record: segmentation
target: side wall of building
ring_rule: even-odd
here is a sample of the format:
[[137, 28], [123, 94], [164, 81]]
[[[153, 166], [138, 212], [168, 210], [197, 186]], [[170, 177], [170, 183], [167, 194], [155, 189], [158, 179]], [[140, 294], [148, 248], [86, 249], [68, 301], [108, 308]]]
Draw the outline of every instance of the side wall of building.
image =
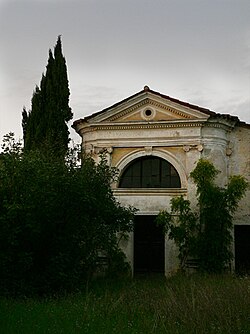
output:
[[[103, 148], [107, 148], [107, 159], [111, 166], [117, 167], [121, 174], [128, 164], [139, 157], [152, 156], [160, 157], [168, 161], [176, 168], [181, 180], [181, 189], [125, 189], [119, 188], [119, 182], [113, 185], [115, 196], [122, 205], [131, 205], [138, 209], [137, 215], [157, 215], [161, 209], [170, 209], [170, 201], [172, 197], [182, 195], [191, 201], [192, 206], [196, 209], [196, 188], [189, 174], [195, 167], [197, 162], [201, 157], [208, 159], [214, 163], [215, 167], [221, 171], [217, 181], [220, 186], [226, 186], [231, 175], [240, 174], [245, 176], [250, 184], [250, 127], [237, 126], [229, 120], [221, 119], [210, 119], [199, 124], [186, 123], [183, 127], [178, 125], [161, 127], [151, 126], [145, 127], [121, 128], [103, 127], [83, 134], [83, 149], [89, 151], [97, 162], [98, 154]], [[165, 274], [167, 275], [175, 271], [178, 267], [177, 250], [173, 242], [166, 237], [165, 244]], [[240, 207], [235, 216], [234, 224], [250, 224], [250, 188], [245, 197], [240, 203]], [[128, 240], [123, 242], [122, 247], [133, 269], [134, 255], [133, 249], [134, 245], [133, 233], [131, 233]]]
[[[250, 126], [238, 126], [230, 133], [229, 152], [230, 154], [229, 159], [229, 163], [228, 167], [229, 171], [229, 176], [236, 175], [240, 175], [244, 176], [250, 185], [250, 133]], [[239, 225], [250, 225], [250, 186], [249, 187], [245, 196], [241, 201], [238, 209], [235, 215], [234, 224]]]

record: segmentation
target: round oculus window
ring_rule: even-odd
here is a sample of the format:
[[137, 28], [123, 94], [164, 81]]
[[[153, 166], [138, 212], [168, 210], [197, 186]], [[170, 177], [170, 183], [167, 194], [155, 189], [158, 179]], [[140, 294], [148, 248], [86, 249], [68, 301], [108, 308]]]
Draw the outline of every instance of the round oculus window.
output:
[[145, 109], [141, 111], [141, 116], [143, 119], [148, 121], [153, 119], [154, 118], [156, 113], [154, 109]]
[[149, 117], [152, 116], [152, 111], [150, 109], [146, 109], [148, 110], [145, 110], [145, 116]]

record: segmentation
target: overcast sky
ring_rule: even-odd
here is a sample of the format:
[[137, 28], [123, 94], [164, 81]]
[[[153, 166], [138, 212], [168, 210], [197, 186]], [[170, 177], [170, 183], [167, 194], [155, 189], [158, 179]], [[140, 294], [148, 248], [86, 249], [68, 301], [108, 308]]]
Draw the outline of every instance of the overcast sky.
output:
[[[24, 0], [0, 0], [0, 142], [4, 134], [14, 131], [18, 139], [22, 137], [21, 114], [24, 105], [29, 109], [34, 86], [38, 84], [47, 64], [49, 47], [53, 49], [58, 35], [62, 35], [63, 52], [66, 59], [71, 93], [70, 102], [75, 120], [107, 107], [143, 89], [144, 85], [148, 85], [151, 89], [178, 99], [204, 107], [219, 113], [229, 113], [237, 116], [243, 121], [250, 123], [250, 0], [244, 0]], [[78, 137], [71, 130], [71, 137], [79, 143]]]

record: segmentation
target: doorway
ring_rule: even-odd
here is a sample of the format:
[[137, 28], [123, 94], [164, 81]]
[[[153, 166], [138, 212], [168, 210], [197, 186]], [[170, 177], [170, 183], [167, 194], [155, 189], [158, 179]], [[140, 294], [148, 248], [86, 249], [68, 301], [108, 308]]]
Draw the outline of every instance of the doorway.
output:
[[241, 274], [250, 274], [250, 225], [235, 225], [234, 229], [235, 233], [235, 269], [236, 273]]
[[143, 273], [164, 273], [164, 254], [165, 246], [164, 248], [165, 239], [164, 235], [163, 228], [159, 226], [157, 226], [155, 220], [156, 216], [140, 215], [135, 217], [134, 228], [134, 274]]

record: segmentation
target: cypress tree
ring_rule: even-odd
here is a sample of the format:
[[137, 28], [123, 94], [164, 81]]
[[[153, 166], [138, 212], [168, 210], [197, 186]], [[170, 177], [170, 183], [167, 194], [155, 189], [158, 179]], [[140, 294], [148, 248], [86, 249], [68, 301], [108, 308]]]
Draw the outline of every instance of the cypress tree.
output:
[[56, 157], [64, 157], [68, 147], [69, 137], [69, 133], [67, 123], [73, 116], [71, 109], [69, 106], [69, 94], [70, 96], [67, 72], [66, 61], [62, 53], [62, 47], [61, 38], [60, 35], [54, 48], [54, 56], [50, 48], [48, 62], [45, 75], [43, 73], [40, 85], [40, 89], [37, 85], [34, 91], [31, 102], [31, 109], [28, 113], [24, 107], [22, 114], [22, 122], [24, 142], [24, 150], [28, 151], [36, 149], [50, 152]]

